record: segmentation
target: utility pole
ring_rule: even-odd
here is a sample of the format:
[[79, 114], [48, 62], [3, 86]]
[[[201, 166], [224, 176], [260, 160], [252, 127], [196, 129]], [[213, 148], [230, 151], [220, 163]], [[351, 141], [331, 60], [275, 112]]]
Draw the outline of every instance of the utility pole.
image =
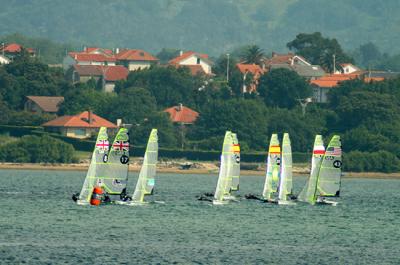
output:
[[229, 55], [231, 54], [227, 53], [227, 68], [226, 75], [227, 83], [229, 83]]
[[337, 55], [333, 54], [333, 74], [337, 73], [336, 72], [336, 56]]

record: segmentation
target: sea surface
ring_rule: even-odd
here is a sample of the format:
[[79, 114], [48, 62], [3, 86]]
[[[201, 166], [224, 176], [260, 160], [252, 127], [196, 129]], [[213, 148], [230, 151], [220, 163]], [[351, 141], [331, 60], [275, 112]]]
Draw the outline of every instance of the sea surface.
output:
[[[71, 199], [72, 193], [79, 192], [86, 172], [10, 170], [0, 170], [0, 264], [400, 264], [400, 180], [378, 179], [343, 179], [340, 203], [337, 207], [300, 204], [293, 206], [281, 206], [243, 200], [223, 206], [212, 206], [207, 202], [197, 201], [196, 196], [204, 192], [213, 192], [217, 181], [217, 175], [192, 175], [158, 174], [154, 199], [166, 203], [132, 207], [116, 205], [98, 206], [77, 206]], [[264, 178], [257, 176], [246, 176], [241, 178], [240, 195], [251, 193], [261, 193]], [[305, 182], [305, 178], [295, 177], [295, 190], [299, 191]], [[132, 190], [138, 175], [133, 172], [130, 176]]]

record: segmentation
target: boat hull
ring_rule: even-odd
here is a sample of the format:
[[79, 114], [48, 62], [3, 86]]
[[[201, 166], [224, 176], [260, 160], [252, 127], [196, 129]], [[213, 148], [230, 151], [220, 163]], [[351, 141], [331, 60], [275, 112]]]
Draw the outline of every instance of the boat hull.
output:
[[289, 200], [278, 200], [278, 205], [296, 205], [296, 202]]
[[229, 201], [223, 201], [217, 200], [213, 200], [212, 203], [214, 205], [225, 205], [229, 203]]

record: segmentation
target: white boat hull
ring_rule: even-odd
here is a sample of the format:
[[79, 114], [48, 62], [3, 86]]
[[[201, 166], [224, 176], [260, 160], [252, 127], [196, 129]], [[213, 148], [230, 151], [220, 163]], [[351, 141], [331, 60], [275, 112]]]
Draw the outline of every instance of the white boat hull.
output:
[[149, 204], [149, 202], [144, 202], [128, 201], [115, 201], [114, 203], [118, 205], [134, 206], [143, 206]]
[[296, 202], [289, 200], [278, 200], [278, 205], [296, 205]]
[[213, 205], [224, 205], [228, 204], [229, 201], [222, 201], [218, 200], [214, 200], [212, 201]]
[[326, 205], [337, 206], [338, 204], [338, 202], [336, 201], [331, 201], [324, 199], [318, 199], [316, 203], [316, 204], [321, 205]]
[[90, 205], [90, 203], [86, 201], [82, 200], [77, 200], [76, 203], [78, 205], [84, 205], [82, 206]]

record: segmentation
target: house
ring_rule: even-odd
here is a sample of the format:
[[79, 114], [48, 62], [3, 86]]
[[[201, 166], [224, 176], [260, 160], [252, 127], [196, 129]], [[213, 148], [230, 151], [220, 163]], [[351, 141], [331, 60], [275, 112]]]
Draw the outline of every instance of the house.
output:
[[152, 65], [158, 62], [158, 59], [149, 53], [142, 50], [128, 49], [122, 49], [120, 52], [118, 48], [115, 56], [117, 60], [118, 64], [120, 64], [124, 66], [130, 71], [134, 71], [142, 69], [146, 69], [150, 67]]
[[24, 110], [27, 111], [36, 113], [41, 114], [46, 113], [55, 114], [57, 113], [59, 109], [59, 105], [64, 101], [64, 97], [48, 96], [27, 96], [27, 100], [24, 105]]
[[0, 65], [8, 64], [12, 61], [10, 59], [5, 56], [1, 55], [0, 56]]
[[69, 52], [67, 56], [63, 59], [63, 66], [64, 70], [68, 70], [71, 66], [76, 64], [79, 65], [105, 65], [112, 66], [116, 65], [116, 59], [112, 51], [112, 50], [93, 47], [88, 48], [84, 48], [83, 52]]
[[76, 115], [72, 115], [62, 116], [55, 119], [47, 122], [42, 125], [45, 129], [47, 131], [60, 133], [62, 135], [73, 138], [78, 138], [82, 139], [91, 137], [92, 135], [96, 135], [101, 127], [107, 127], [113, 134], [118, 129], [117, 125], [89, 111], [85, 111], [81, 113]]
[[193, 124], [197, 119], [199, 115], [199, 113], [189, 108], [184, 106], [181, 104], [177, 105], [179, 106], [174, 106], [166, 109], [163, 111], [169, 113], [171, 121], [174, 123], [177, 123], [182, 125]]
[[342, 71], [336, 71], [335, 74], [341, 74], [341, 73], [345, 74], [349, 74], [360, 73], [362, 72], [362, 70], [356, 66], [350, 63], [342, 63], [344, 64], [340, 64], [340, 66], [342, 69]]
[[353, 79], [359, 78], [359, 75], [355, 74], [331, 74], [333, 75], [328, 75], [316, 80], [311, 80], [310, 83], [312, 85], [313, 89], [313, 101], [315, 102], [322, 103], [326, 103], [328, 100], [328, 96], [327, 96], [330, 90], [339, 85], [339, 83], [345, 81]]
[[113, 92], [115, 87], [115, 83], [120, 80], [126, 80], [127, 76], [128, 76], [129, 72], [124, 66], [118, 65], [113, 66], [97, 65], [73, 65], [66, 73], [67, 78], [74, 83], [81, 82], [86, 82], [93, 78], [97, 82], [101, 79], [103, 91], [108, 92]]
[[[191, 51], [185, 52], [181, 51], [179, 56], [169, 61], [168, 64], [176, 67], [180, 67], [185, 66], [189, 68], [192, 74], [198, 74], [203, 73], [207, 75], [212, 75], [212, 63], [209, 59], [209, 56], [205, 54], [202, 54]], [[201, 66], [201, 71], [200, 69]]]
[[12, 61], [14, 57], [21, 53], [22, 50], [24, 49], [28, 52], [31, 57], [35, 57], [35, 50], [32, 48], [25, 48], [21, 45], [16, 43], [4, 44], [4, 42], [2, 46], [0, 46], [0, 52], [3, 57], [7, 57], [10, 61]]
[[294, 71], [299, 75], [309, 80], [314, 80], [326, 75], [326, 72], [318, 65], [313, 65], [304, 58], [302, 56], [296, 55], [292, 53], [284, 54], [278, 54], [273, 52], [271, 58], [265, 60], [265, 67], [268, 71], [276, 69], [283, 68]]
[[[242, 73], [243, 77], [243, 81], [242, 92], [244, 93], [248, 92], [251, 93], [256, 91], [257, 90], [258, 82], [259, 78], [264, 74], [265, 70], [260, 67], [259, 65], [253, 64], [245, 64], [240, 63], [236, 64], [237, 69]], [[253, 75], [252, 76], [252, 80], [247, 80], [249, 74]]]

